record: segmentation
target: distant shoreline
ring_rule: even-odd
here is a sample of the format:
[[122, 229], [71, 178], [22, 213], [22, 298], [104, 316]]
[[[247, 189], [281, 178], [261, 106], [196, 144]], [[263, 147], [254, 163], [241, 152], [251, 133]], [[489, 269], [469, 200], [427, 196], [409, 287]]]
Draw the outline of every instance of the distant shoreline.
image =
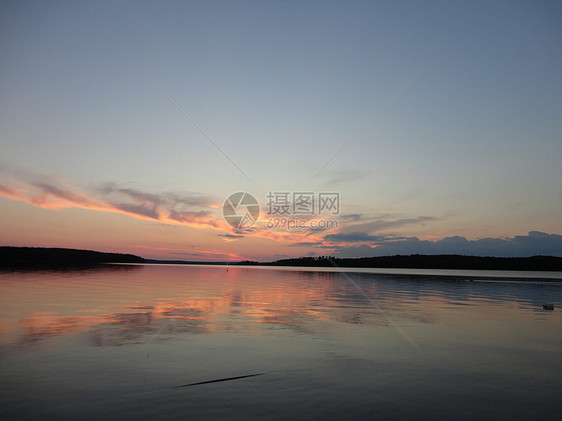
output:
[[454, 255], [404, 255], [358, 258], [338, 258], [325, 256], [319, 257], [305, 257], [279, 260], [271, 262], [243, 261], [208, 262], [196, 261], [146, 259], [136, 255], [62, 248], [18, 247], [5, 246], [0, 248], [0, 269], [37, 269], [60, 268], [88, 268], [110, 263], [132, 263], [202, 265], [283, 266], [320, 268], [325, 267], [349, 268], [398, 269], [425, 269], [474, 270], [542, 271], [550, 271], [557, 272], [562, 271], [562, 257], [548, 256], [516, 257], [489, 257]]
[[457, 270], [497, 270], [520, 271], [550, 271], [557, 272], [562, 271], [562, 257], [550, 256], [510, 257], [489, 257], [454, 255], [397, 255], [390, 256], [359, 258], [309, 257], [290, 259], [285, 259], [272, 262], [244, 261], [232, 262], [211, 262], [145, 259], [145, 263], [160, 264], [211, 265], [269, 266], [276, 267], [283, 266], [321, 268], [345, 268], [402, 269], [434, 269]]
[[78, 268], [90, 268], [99, 266], [108, 263], [144, 263], [145, 259], [131, 254], [109, 253], [87, 250], [60, 248], [18, 247], [13, 247], [5, 246], [0, 248], [0, 269], [9, 270], [32, 269], [55, 269]]
[[[548, 256], [516, 257], [489, 257], [454, 255], [416, 255], [404, 255], [356, 258], [312, 257], [279, 260], [271, 263], [256, 263], [261, 265], [284, 266], [335, 267], [346, 268], [355, 268], [436, 269], [463, 270], [500, 270], [523, 271], [562, 271], [562, 257]], [[252, 264], [251, 261], [244, 264]]]

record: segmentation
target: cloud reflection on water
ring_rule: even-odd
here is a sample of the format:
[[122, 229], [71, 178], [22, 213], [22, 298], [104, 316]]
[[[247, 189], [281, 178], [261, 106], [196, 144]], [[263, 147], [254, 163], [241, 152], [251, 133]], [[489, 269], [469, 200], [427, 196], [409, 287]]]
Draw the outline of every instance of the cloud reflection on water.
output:
[[[2, 343], [32, 349], [42, 342], [52, 338], [85, 333], [92, 346], [114, 346], [166, 341], [180, 336], [213, 333], [263, 334], [269, 330], [288, 329], [297, 334], [322, 335], [342, 325], [388, 327], [388, 323], [342, 275], [334, 272], [266, 270], [232, 267], [229, 272], [223, 272], [195, 299], [190, 299], [201, 284], [220, 268], [214, 267], [189, 267], [145, 266], [128, 272], [120, 267], [98, 271], [36, 272], [27, 284], [18, 282], [22, 274], [4, 274], [3, 289], [22, 305], [2, 313], [0, 336]], [[551, 295], [552, 286], [501, 285], [481, 283], [399, 275], [351, 274], [365, 292], [395, 318], [409, 326], [444, 322], [443, 310], [451, 311], [460, 316], [474, 306], [486, 308], [482, 318], [494, 317], [494, 306], [505, 311], [506, 305], [516, 311], [532, 309], [538, 317], [547, 317], [542, 311], [535, 308]]]

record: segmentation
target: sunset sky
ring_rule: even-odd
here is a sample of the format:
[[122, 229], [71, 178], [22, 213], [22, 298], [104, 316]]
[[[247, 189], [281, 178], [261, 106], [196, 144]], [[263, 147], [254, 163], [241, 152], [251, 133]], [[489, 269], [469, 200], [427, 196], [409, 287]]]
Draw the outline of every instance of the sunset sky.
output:
[[[422, 253], [451, 253], [505, 256], [562, 255], [562, 3], [553, 1], [457, 2], [308, 1], [64, 2], [2, 1], [0, 7], [0, 245], [80, 248], [137, 254], [144, 257], [204, 261], [238, 259], [267, 260], [308, 255], [359, 256]], [[337, 226], [324, 229], [268, 227], [267, 198], [269, 192], [308, 193], [339, 193], [339, 213], [285, 217], [305, 221], [337, 221]], [[223, 202], [231, 193], [250, 192], [262, 207], [258, 222], [247, 229], [233, 229], [222, 217]]]

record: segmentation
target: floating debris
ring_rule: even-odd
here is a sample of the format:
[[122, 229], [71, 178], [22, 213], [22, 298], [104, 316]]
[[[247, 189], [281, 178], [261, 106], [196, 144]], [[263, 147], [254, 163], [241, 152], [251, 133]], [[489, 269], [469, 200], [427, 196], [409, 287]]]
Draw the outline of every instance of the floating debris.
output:
[[254, 373], [256, 374], [252, 374], [239, 376], [224, 378], [205, 381], [187, 384], [183, 385], [175, 386], [172, 388], [180, 388], [207, 384], [221, 382], [235, 380], [252, 377], [264, 375], [266, 373]]
[[554, 310], [554, 305], [552, 304], [544, 304], [543, 307], [544, 310]]

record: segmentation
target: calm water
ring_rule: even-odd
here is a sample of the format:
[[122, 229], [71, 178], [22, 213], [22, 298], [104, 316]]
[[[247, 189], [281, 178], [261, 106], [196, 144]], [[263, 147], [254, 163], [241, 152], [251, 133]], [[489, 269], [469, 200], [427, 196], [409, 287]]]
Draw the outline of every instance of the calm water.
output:
[[[431, 275], [348, 273], [308, 270], [203, 266], [139, 266], [113, 266], [91, 271], [0, 273], [0, 418], [58, 419], [210, 419], [413, 419], [516, 419], [557, 418], [562, 410], [562, 282], [475, 282]], [[258, 376], [176, 388], [183, 385], [254, 374]], [[542, 310], [543, 303], [554, 303], [555, 311]]]

